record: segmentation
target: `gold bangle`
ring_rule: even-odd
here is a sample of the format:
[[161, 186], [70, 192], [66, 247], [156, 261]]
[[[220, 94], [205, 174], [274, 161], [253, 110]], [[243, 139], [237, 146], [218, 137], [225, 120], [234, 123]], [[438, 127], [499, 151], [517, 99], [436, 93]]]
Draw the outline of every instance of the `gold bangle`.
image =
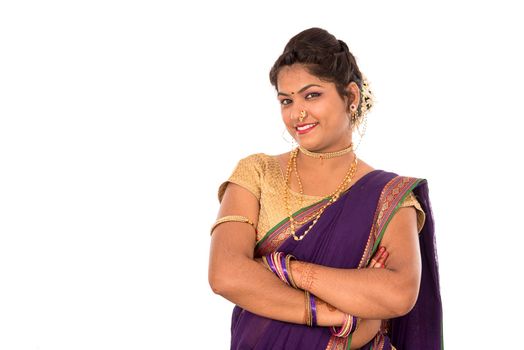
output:
[[211, 234], [212, 234], [214, 229], [219, 225], [226, 222], [236, 222], [247, 223], [251, 225], [255, 230], [256, 232], [256, 228], [253, 222], [246, 217], [245, 216], [235, 215], [228, 215], [230, 216], [225, 216], [219, 219], [215, 222], [211, 228], [210, 233]]
[[298, 287], [295, 281], [294, 280], [291, 269], [291, 259], [296, 259], [293, 255], [289, 254], [286, 256], [285, 263], [285, 264], [291, 284], [292, 287], [298, 289]]
[[312, 312], [310, 304], [310, 294], [307, 290], [305, 291], [304, 291], [306, 307], [305, 309], [306, 313], [306, 325], [310, 327], [312, 327]]

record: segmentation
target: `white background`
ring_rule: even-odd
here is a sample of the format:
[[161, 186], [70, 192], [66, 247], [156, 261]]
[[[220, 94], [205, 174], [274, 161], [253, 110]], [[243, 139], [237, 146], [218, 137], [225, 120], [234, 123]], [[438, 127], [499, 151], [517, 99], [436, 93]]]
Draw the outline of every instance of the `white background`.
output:
[[232, 304], [211, 292], [207, 282], [209, 228], [218, 213], [217, 187], [228, 177], [239, 159], [257, 151], [275, 155], [291, 148], [282, 138], [283, 128], [274, 89], [269, 85], [268, 71], [290, 37], [308, 27], [320, 26], [347, 42], [378, 98], [358, 155], [376, 168], [428, 179], [436, 223], [444, 312], [446, 349], [511, 348], [520, 338], [523, 291], [520, 253], [522, 244], [522, 178], [518, 170], [522, 157], [522, 82], [524, 78], [521, 12], [509, 2], [303, 1], [228, 2], [106, 1], [4, 1], [0, 3], [0, 349], [135, 349], [228, 348]]

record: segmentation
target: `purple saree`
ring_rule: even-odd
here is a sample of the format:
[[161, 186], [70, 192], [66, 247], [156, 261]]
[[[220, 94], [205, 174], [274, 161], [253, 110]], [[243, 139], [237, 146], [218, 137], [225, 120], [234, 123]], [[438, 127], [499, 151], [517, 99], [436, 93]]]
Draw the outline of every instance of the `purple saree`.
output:
[[[255, 255], [258, 257], [277, 250], [288, 254], [292, 254], [299, 260], [337, 268], [365, 268], [379, 244], [387, 226], [402, 200], [410, 191], [414, 193], [426, 214], [426, 220], [419, 237], [422, 262], [421, 284], [418, 299], [413, 309], [405, 316], [384, 322], [374, 339], [360, 349], [372, 350], [390, 349], [405, 350], [430, 350], [443, 349], [442, 330], [442, 311], [439, 287], [438, 265], [434, 237], [434, 227], [426, 180], [401, 176], [380, 170], [374, 170], [361, 178], [334, 203], [327, 208], [309, 234], [301, 241], [296, 241], [289, 236], [287, 218], [273, 228], [257, 243]], [[348, 339], [333, 337], [327, 327], [310, 327], [278, 321], [262, 317], [236, 306], [233, 311], [231, 330], [232, 334], [231, 349], [348, 349]], [[295, 213], [299, 219], [306, 216], [324, 203], [324, 200]], [[309, 225], [305, 224], [296, 232], [299, 237]]]

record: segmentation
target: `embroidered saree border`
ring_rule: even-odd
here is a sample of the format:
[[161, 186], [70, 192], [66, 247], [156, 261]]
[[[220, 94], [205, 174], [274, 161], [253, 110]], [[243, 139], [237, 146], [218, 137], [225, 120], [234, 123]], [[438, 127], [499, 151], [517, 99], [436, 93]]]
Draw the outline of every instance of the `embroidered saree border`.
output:
[[349, 350], [350, 346], [349, 338], [344, 338], [332, 336], [331, 337], [326, 348], [326, 350]]
[[[264, 255], [274, 251], [282, 243], [290, 236], [289, 227], [289, 217], [286, 217], [272, 228], [256, 243], [255, 250], [255, 255]], [[327, 202], [332, 196], [327, 196], [319, 201], [301, 209], [292, 214], [297, 220], [301, 220]], [[376, 169], [364, 175], [361, 179], [357, 180], [354, 184], [340, 193], [340, 197], [344, 195], [354, 187], [356, 183], [357, 183], [369, 174], [380, 170]]]
[[[262, 256], [275, 251], [291, 234], [289, 230], [290, 226], [289, 221], [289, 217], [286, 217], [266, 233], [257, 243], [255, 247], [255, 256]], [[302, 208], [293, 214], [294, 219], [301, 220], [305, 218], [323, 205], [328, 201], [330, 197], [327, 197], [309, 206]]]
[[375, 213], [373, 224], [363, 255], [359, 264], [359, 268], [362, 268], [368, 265], [369, 261], [379, 245], [387, 227], [396, 212], [399, 208], [399, 205], [406, 196], [421, 182], [425, 180], [411, 177], [397, 176], [388, 182], [384, 187], [381, 193]]

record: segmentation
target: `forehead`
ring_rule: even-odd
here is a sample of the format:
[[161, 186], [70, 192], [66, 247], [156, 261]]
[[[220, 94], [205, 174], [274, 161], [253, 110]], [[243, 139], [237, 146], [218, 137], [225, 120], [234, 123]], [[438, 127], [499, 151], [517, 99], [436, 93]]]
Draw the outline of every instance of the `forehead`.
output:
[[300, 64], [294, 64], [289, 66], [285, 66], [281, 68], [278, 74], [277, 79], [278, 90], [282, 92], [295, 92], [302, 87], [309, 84], [316, 84], [325, 86], [328, 84], [324, 81], [320, 80], [317, 76], [310, 74], [304, 66]]

